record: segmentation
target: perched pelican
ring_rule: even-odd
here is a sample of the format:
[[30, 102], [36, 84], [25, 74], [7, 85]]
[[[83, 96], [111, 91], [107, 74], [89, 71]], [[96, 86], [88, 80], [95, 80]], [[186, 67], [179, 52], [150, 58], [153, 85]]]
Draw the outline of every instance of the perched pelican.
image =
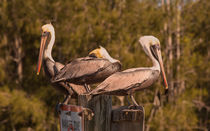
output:
[[112, 58], [106, 50], [106, 49], [101, 46], [99, 47], [101, 48], [96, 49], [91, 52], [90, 51], [89, 57], [79, 58], [75, 59], [63, 67], [51, 81], [54, 83], [55, 82], [66, 81], [77, 84], [82, 85], [92, 84], [96, 83], [101, 82], [114, 73], [120, 71], [121, 69], [121, 65], [120, 61], [113, 58]]
[[[51, 55], [52, 48], [55, 40], [55, 32], [53, 27], [51, 24], [47, 24], [43, 26], [42, 27], [42, 33], [40, 50], [39, 55], [37, 70], [37, 75], [39, 75], [42, 63], [43, 61], [43, 65], [45, 73], [48, 77], [50, 79], [58, 72], [64, 67], [64, 65], [58, 62], [55, 62]], [[75, 97], [79, 94], [85, 93], [87, 91], [85, 90], [84, 90], [83, 86], [70, 83], [66, 82], [55, 82], [57, 83], [52, 83], [53, 87], [57, 89], [60, 93], [67, 95], [66, 99], [65, 99], [64, 103], [68, 102], [69, 97], [68, 95], [72, 96], [70, 97]]]
[[136, 68], [128, 69], [124, 71], [120, 72], [118, 72], [110, 76], [93, 90], [88, 94], [95, 95], [101, 94], [116, 95], [130, 95], [132, 101], [135, 106], [139, 106], [138, 105], [133, 96], [133, 92], [141, 90], [147, 88], [153, 84], [158, 78], [161, 70], [165, 86], [165, 89], [168, 89], [168, 86], [164, 69], [162, 60], [160, 44], [159, 40], [156, 37], [152, 36], [144, 36], [139, 39], [139, 41], [143, 48], [145, 52], [150, 58], [152, 61], [153, 65], [152, 67]]

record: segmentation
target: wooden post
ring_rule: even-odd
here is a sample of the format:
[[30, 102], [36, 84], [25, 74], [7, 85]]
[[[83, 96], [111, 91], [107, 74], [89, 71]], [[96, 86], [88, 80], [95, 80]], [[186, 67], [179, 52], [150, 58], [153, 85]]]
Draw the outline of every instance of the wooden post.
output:
[[87, 117], [85, 117], [84, 127], [86, 129], [83, 131], [110, 131], [111, 123], [111, 119], [112, 101], [111, 96], [105, 95], [101, 95], [95, 96], [91, 98], [91, 96], [87, 95], [79, 95], [78, 97], [78, 101], [79, 105], [84, 107], [87, 108], [91, 109], [94, 114], [93, 118], [90, 120], [89, 121]]
[[112, 116], [111, 131], [144, 131], [144, 108], [141, 106], [140, 106], [136, 108], [129, 108], [126, 106], [122, 107], [112, 110]]

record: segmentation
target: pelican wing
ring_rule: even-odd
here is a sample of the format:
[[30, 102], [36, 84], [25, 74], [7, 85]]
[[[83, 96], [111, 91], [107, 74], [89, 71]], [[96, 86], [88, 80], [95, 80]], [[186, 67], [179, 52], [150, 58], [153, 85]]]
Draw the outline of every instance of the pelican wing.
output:
[[58, 71], [60, 71], [64, 66], [62, 63], [56, 62], [55, 61], [55, 66]]
[[108, 67], [111, 63], [106, 59], [102, 59], [89, 57], [84, 57], [86, 58], [79, 58], [72, 61], [63, 67], [52, 80], [52, 82], [65, 81], [72, 81], [70, 80], [80, 78], [82, 77], [89, 76], [95, 74], [100, 71], [103, 70]]
[[127, 95], [137, 90], [139, 90], [151, 85], [158, 77], [159, 74], [158, 71], [147, 69], [138, 69], [132, 68], [129, 73], [127, 69], [125, 72], [118, 72], [114, 74], [109, 77], [103, 82], [99, 85], [92, 91], [91, 90], [90, 94], [95, 95], [100, 94], [119, 95]]

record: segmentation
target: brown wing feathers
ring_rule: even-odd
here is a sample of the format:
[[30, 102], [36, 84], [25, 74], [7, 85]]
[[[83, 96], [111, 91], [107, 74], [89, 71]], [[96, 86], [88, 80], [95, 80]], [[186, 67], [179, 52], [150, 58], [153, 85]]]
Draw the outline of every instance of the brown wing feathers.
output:
[[61, 71], [57, 73], [57, 75], [51, 80], [54, 84], [54, 82], [63, 81], [67, 81], [73, 79], [75, 79], [87, 76], [93, 75], [93, 74], [98, 72], [104, 69], [109, 66], [110, 62], [108, 60], [104, 59], [93, 58], [87, 57], [88, 58], [81, 59], [77, 59], [68, 64], [63, 67]]
[[148, 80], [151, 75], [152, 71], [148, 69], [144, 69], [140, 70], [136, 70], [129, 72], [119, 72], [114, 74], [109, 77], [103, 82], [99, 85], [92, 91], [91, 90], [90, 94], [95, 95], [101, 94], [118, 95], [127, 95], [135, 91], [133, 90], [138, 90], [145, 87], [144, 86], [145, 84], [149, 84], [152, 82], [148, 81]]

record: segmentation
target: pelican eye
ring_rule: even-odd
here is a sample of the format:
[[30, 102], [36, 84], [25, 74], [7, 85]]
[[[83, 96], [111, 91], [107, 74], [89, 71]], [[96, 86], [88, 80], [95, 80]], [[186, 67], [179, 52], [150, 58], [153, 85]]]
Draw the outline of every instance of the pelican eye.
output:
[[49, 32], [45, 31], [44, 30], [43, 34], [47, 34]]
[[47, 36], [49, 32], [45, 31], [42, 33], [42, 36]]
[[160, 50], [161, 48], [159, 44], [156, 44], [151, 46], [155, 49], [156, 49]]

